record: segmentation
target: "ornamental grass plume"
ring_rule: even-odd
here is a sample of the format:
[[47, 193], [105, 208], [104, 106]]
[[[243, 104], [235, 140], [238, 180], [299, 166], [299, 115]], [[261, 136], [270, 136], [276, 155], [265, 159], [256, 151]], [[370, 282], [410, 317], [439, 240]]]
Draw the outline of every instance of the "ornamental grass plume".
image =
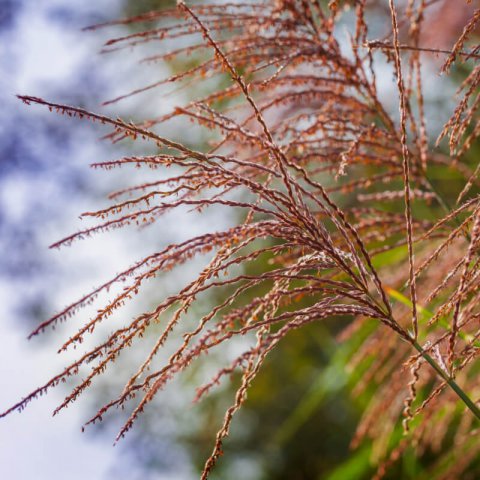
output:
[[[479, 288], [480, 202], [478, 177], [480, 164], [469, 157], [480, 136], [479, 104], [480, 48], [477, 35], [480, 11], [472, 8], [462, 33], [448, 51], [422, 46], [421, 39], [430, 12], [439, 0], [388, 1], [390, 24], [388, 35], [376, 41], [369, 36], [370, 14], [368, 0], [352, 2], [295, 0], [268, 0], [250, 3], [194, 4], [179, 1], [177, 8], [152, 12], [90, 28], [142, 24], [142, 30], [106, 42], [105, 51], [124, 51], [148, 43], [159, 45], [157, 53], [145, 62], [163, 62], [194, 55], [200, 61], [186, 70], [106, 102], [111, 103], [171, 83], [193, 91], [193, 85], [205, 85], [204, 94], [162, 116], [134, 123], [30, 96], [19, 96], [26, 104], [39, 104], [63, 114], [105, 124], [110, 141], [141, 138], [157, 147], [158, 153], [95, 163], [93, 167], [103, 169], [134, 167], [152, 169], [151, 181], [112, 193], [110, 207], [82, 214], [99, 220], [95, 226], [79, 231], [51, 246], [61, 247], [97, 233], [129, 225], [148, 225], [160, 222], [162, 214], [185, 205], [199, 211], [215, 205], [240, 211], [244, 219], [230, 229], [200, 235], [147, 256], [38, 326], [31, 337], [68, 319], [112, 286], [123, 282], [125, 287], [62, 345], [61, 352], [74, 347], [133, 298], [147, 280], [202, 255], [208, 262], [195, 279], [113, 333], [1, 415], [24, 409], [31, 400], [91, 365], [91, 369], [54, 413], [74, 402], [133, 342], [138, 342], [154, 323], [162, 327], [156, 342], [118, 396], [102, 407], [86, 424], [100, 420], [107, 412], [135, 398], [137, 403], [116, 439], [123, 437], [167, 382], [220, 345], [242, 336], [251, 342], [230, 364], [221, 365], [211, 381], [197, 389], [197, 400], [234, 372], [242, 373], [234, 401], [226, 413], [201, 477], [206, 479], [220, 456], [233, 419], [268, 354], [292, 331], [331, 317], [347, 317], [351, 320], [338, 339], [343, 341], [356, 334], [361, 325], [373, 318], [378, 324], [350, 360], [350, 369], [370, 362], [355, 391], [359, 393], [372, 383], [378, 387], [359, 423], [352, 447], [370, 437], [376, 446], [377, 478], [381, 478], [409, 445], [419, 452], [440, 451], [443, 437], [452, 436], [458, 460], [437, 478], [458, 478], [474, 462], [480, 450], [476, 435], [480, 418], [478, 372], [480, 301]], [[460, 68], [469, 71], [460, 87], [461, 99], [445, 124], [436, 144], [448, 137], [449, 151], [434, 147], [426, 131], [423, 64], [434, 55], [444, 60], [440, 70], [445, 76]], [[197, 150], [187, 140], [175, 141], [162, 136], [162, 125], [177, 118], [186, 118], [212, 134], [209, 149]], [[182, 336], [174, 334], [183, 326], [187, 312], [200, 294], [219, 289], [226, 292], [222, 300]], [[398, 98], [398, 112], [391, 111], [376, 86], [380, 65], [386, 61], [393, 67]], [[452, 204], [439, 189], [431, 172], [453, 172], [463, 182]], [[348, 6], [356, 18], [348, 42], [341, 41], [337, 28]], [[153, 361], [167, 341], [175, 346], [165, 365], [154, 368]], [[257, 274], [247, 274], [241, 267], [267, 259], [271, 267]], [[385, 447], [399, 422], [406, 433], [392, 450]], [[394, 251], [405, 252], [394, 267], [382, 264], [382, 254]], [[179, 47], [166, 53], [161, 44], [176, 39]], [[268, 293], [251, 297], [260, 285]]]

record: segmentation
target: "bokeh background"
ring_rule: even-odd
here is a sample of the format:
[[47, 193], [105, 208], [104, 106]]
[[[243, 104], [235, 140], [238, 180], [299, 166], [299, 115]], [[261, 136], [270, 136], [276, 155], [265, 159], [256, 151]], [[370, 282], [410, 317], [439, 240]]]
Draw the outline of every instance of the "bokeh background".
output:
[[[166, 216], [161, 229], [129, 230], [104, 234], [59, 251], [48, 249], [48, 245], [82, 227], [77, 215], [105, 204], [110, 191], [131, 183], [130, 172], [98, 172], [87, 167], [90, 163], [136, 153], [151, 153], [141, 145], [113, 144], [99, 140], [105, 132], [90, 124], [57, 116], [38, 108], [28, 108], [15, 98], [15, 94], [29, 94], [126, 118], [143, 119], [168, 111], [172, 104], [188, 100], [189, 91], [153, 91], [104, 108], [100, 103], [167, 75], [182, 65], [138, 65], [138, 61], [149, 53], [148, 47], [111, 56], [99, 53], [106, 39], [128, 33], [126, 26], [84, 33], [81, 27], [173, 4], [167, 1], [103, 0], [0, 0], [0, 313], [0, 410], [7, 407], [57, 372], [67, 359], [54, 353], [68, 332], [64, 327], [27, 342], [26, 337], [33, 326], [123, 268], [164, 245], [236, 222], [216, 209], [202, 217]], [[370, 479], [368, 444], [352, 455], [349, 446], [364, 400], [350, 395], [357, 379], [344, 368], [355, 343], [339, 346], [335, 336], [342, 325], [326, 323], [296, 333], [272, 355], [237, 420], [214, 478], [228, 479]], [[125, 441], [111, 448], [114, 436], [122, 422], [122, 414], [81, 434], [80, 425], [123, 385], [114, 373], [95, 386], [79, 404], [51, 419], [51, 413], [68, 391], [61, 386], [19, 415], [13, 415], [0, 421], [0, 477], [13, 480], [48, 479], [195, 479], [210, 448], [224, 409], [232, 397], [227, 384], [200, 405], [191, 405], [195, 371], [156, 400]], [[439, 2], [439, 14], [428, 42], [446, 48], [462, 26], [465, 14], [454, 8], [446, 18], [449, 2]], [[431, 74], [430, 85], [427, 100], [438, 112], [428, 119], [432, 135], [440, 126], [439, 110], [449, 111], [455, 86]], [[175, 289], [176, 281], [193, 273], [184, 269], [163, 278], [143, 295], [136, 308], [152, 306], [156, 294]], [[394, 81], [390, 67], [385, 66], [379, 76], [381, 89], [395, 110]], [[413, 458], [405, 458], [401, 477], [394, 472], [392, 478], [414, 478], [421, 467]], [[385, 24], [385, 2], [378, 2], [377, 23], [371, 29], [381, 35]], [[181, 138], [182, 130], [179, 126], [165, 135]], [[118, 363], [113, 373], [128, 369], [127, 361]], [[193, 134], [193, 141], [200, 145], [209, 140]], [[210, 308], [207, 299], [199, 309]]]

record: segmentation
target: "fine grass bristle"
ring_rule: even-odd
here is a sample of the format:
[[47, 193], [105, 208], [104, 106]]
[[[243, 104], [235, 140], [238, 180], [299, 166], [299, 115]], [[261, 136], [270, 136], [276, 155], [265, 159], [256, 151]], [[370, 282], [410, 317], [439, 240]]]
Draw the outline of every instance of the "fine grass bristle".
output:
[[[128, 225], [157, 224], [164, 213], [186, 206], [199, 212], [212, 206], [235, 210], [243, 219], [230, 229], [202, 234], [144, 258], [37, 327], [31, 337], [67, 320], [118, 282], [124, 287], [60, 348], [61, 352], [75, 346], [134, 298], [147, 280], [200, 256], [208, 259], [198, 276], [113, 333], [56, 376], [0, 415], [22, 409], [32, 400], [89, 365], [91, 369], [54, 413], [73, 403], [133, 342], [138, 343], [152, 323], [162, 325], [156, 342], [118, 396], [101, 408], [87, 424], [98, 422], [109, 411], [136, 397], [137, 405], [116, 438], [122, 438], [166, 383], [217, 347], [246, 335], [251, 345], [197, 390], [198, 400], [235, 371], [242, 375], [232, 406], [227, 410], [201, 478], [206, 479], [219, 458], [234, 415], [245, 401], [247, 392], [270, 352], [292, 331], [331, 317], [350, 317], [350, 324], [339, 338], [346, 342], [370, 318], [378, 323], [349, 361], [352, 370], [367, 361], [371, 364], [354, 388], [358, 394], [370, 387], [376, 390], [358, 426], [353, 445], [368, 437], [376, 441], [377, 478], [382, 477], [410, 444], [420, 451], [436, 447], [449, 428], [439, 429], [437, 413], [446, 415], [461, 403], [468, 424], [453, 432], [455, 449], [471, 452], [469, 433], [479, 426], [480, 413], [475, 396], [480, 346], [479, 246], [480, 234], [478, 165], [467, 159], [480, 134], [479, 105], [480, 68], [477, 30], [480, 10], [473, 10], [451, 51], [421, 44], [431, 8], [435, 1], [388, 2], [390, 19], [388, 36], [378, 41], [369, 38], [369, 1], [354, 1], [355, 18], [348, 46], [340, 42], [336, 28], [344, 12], [337, 2], [324, 3], [301, 0], [276, 0], [257, 3], [235, 3], [191, 6], [180, 0], [178, 7], [92, 27], [96, 28], [147, 22], [151, 28], [107, 41], [105, 51], [122, 51], [155, 42], [160, 51], [144, 61], [165, 62], [190, 56], [196, 59], [195, 65], [104, 103], [109, 104], [173, 82], [195, 97], [164, 116], [134, 123], [30, 96], [19, 96], [24, 103], [42, 105], [60, 113], [101, 123], [108, 129], [106, 140], [143, 139], [156, 147], [159, 153], [95, 163], [94, 168], [152, 168], [150, 181], [112, 192], [110, 207], [83, 214], [100, 222], [51, 245], [58, 248], [82, 238]], [[448, 76], [456, 65], [471, 66], [459, 90], [464, 94], [437, 139], [449, 137], [449, 149], [436, 149], [426, 131], [425, 64], [432, 55], [441, 55], [445, 63], [432, 67]], [[181, 142], [161, 135], [163, 125], [176, 118], [186, 120], [210, 133], [211, 144], [202, 150], [191, 146], [187, 129]], [[218, 290], [225, 293], [217, 305], [182, 336], [176, 334], [199, 295]], [[377, 88], [377, 76], [382, 62], [389, 61], [395, 74], [398, 110], [392, 112]], [[462, 184], [452, 203], [431, 178], [431, 170], [454, 173]], [[406, 438], [389, 450], [385, 440], [403, 422]], [[159, 368], [153, 361], [167, 341], [175, 345], [167, 362]], [[183, 40], [173, 51], [164, 51], [164, 42]], [[245, 268], [252, 265], [264, 265], [261, 271]]]

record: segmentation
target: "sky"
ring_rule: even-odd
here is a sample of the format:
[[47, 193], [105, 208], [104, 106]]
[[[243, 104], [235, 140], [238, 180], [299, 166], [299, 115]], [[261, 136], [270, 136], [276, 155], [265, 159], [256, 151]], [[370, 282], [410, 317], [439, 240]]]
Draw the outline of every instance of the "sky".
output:
[[[1, 199], [2, 209], [1, 238], [4, 254], [3, 266], [6, 270], [6, 257], [15, 247], [15, 240], [22, 238], [23, 250], [30, 250], [31, 257], [49, 255], [41, 251], [55, 227], [44, 225], [50, 233], [35, 231], [33, 244], [23, 239], [29, 231], [21, 226], [35, 215], [35, 203], [39, 203], [38, 210], [55, 222], [62, 213], [50, 209], [48, 205], [66, 193], [54, 183], [62, 176], [58, 171], [48, 172], [50, 161], [40, 162], [35, 157], [49, 154], [51, 140], [44, 137], [48, 134], [35, 128], [36, 145], [27, 144], [19, 155], [28, 155], [29, 149], [43, 149], [29, 162], [23, 159], [17, 163], [13, 160], [12, 148], [6, 148], [5, 136], [10, 135], [12, 118], [21, 123], [26, 113], [21, 103], [14, 98], [15, 93], [48, 94], [68, 84], [76, 84], [74, 76], [88, 63], [95, 40], [89, 39], [79, 42], [78, 19], [96, 15], [94, 9], [86, 12], [82, 1], [62, 2], [36, 0], [20, 2], [0, 2], [4, 12], [0, 33], [1, 102], [0, 127], [2, 141], [1, 162]], [[60, 393], [54, 393], [34, 404], [20, 415], [14, 414], [0, 422], [0, 468], [2, 477], [17, 480], [39, 478], [104, 479], [114, 464], [117, 453], [111, 448], [103, 448], [99, 437], [82, 435], [79, 427], [82, 417], [80, 410], [70, 409], [61, 416], [51, 419], [51, 411], [61, 399]], [[32, 284], [21, 275], [15, 275], [21, 268], [19, 258], [13, 251], [14, 260], [8, 263], [10, 275], [3, 272], [0, 291], [1, 316], [0, 321], [0, 402], [2, 409], [13, 403], [48, 378], [52, 367], [59, 368], [59, 360], [52, 354], [49, 341], [34, 345], [26, 340], [26, 333], [31, 326], [25, 319], [19, 304], [23, 297], [32, 300], [40, 294], [41, 286]], [[119, 1], [95, 1], [97, 12], [113, 12]], [[25, 260], [33, 272], [33, 283], [42, 283], [33, 261]], [[53, 155], [61, 161], [60, 148], [53, 148]], [[41, 120], [37, 114], [32, 122]], [[24, 130], [23, 135], [32, 133]]]
[[[100, 102], [129, 88], [143, 78], [127, 74], [131, 66], [98, 54], [105, 39], [105, 32], [82, 32], [80, 27], [118, 16], [121, 0], [97, 0], [93, 2], [78, 0], [0, 0], [0, 247], [3, 251], [0, 272], [0, 410], [4, 410], [55, 374], [68, 359], [55, 355], [56, 347], [66, 333], [61, 329], [59, 339], [55, 334], [29, 341], [25, 339], [36, 322], [44, 320], [99, 282], [108, 278], [120, 268], [127, 266], [152, 249], [132, 234], [100, 236], [97, 241], [83, 242], [63, 251], [49, 250], [48, 245], [80, 228], [78, 214], [100, 204], [113, 181], [121, 185], [125, 178], [115, 172], [107, 177], [88, 168], [90, 162], [120, 157], [122, 147], [113, 147], [98, 140], [102, 133], [87, 124], [72, 123], [36, 108], [28, 108], [15, 98], [15, 94], [27, 94], [99, 109]], [[93, 412], [79, 405], [53, 418], [50, 414], [62, 400], [67, 390], [60, 388], [30, 405], [24, 412], [7, 417], [0, 422], [0, 477], [13, 480], [69, 478], [99, 480], [143, 477], [142, 472], [124, 455], [129, 446], [112, 448], [114, 432], [105, 434], [81, 433], [81, 425]], [[205, 228], [190, 221], [173, 221], [158, 243], [163, 244]], [[178, 470], [174, 478], [190, 478], [188, 470]], [[140, 101], [146, 115], [153, 104]], [[153, 478], [173, 478], [156, 472]], [[161, 108], [169, 107], [164, 100]]]

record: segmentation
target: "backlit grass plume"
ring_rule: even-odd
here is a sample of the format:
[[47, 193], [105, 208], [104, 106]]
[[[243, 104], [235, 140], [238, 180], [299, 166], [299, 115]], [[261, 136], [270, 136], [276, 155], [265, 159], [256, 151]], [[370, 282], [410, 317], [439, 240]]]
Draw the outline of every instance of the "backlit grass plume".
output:
[[[98, 421], [108, 412], [134, 398], [138, 402], [117, 438], [126, 433], [168, 381], [220, 345], [242, 335], [251, 342], [230, 364], [218, 365], [218, 374], [198, 388], [197, 399], [234, 372], [242, 373], [234, 401], [227, 411], [201, 478], [207, 478], [219, 457], [232, 421], [269, 352], [295, 329], [332, 317], [350, 318], [350, 324], [338, 339], [345, 342], [366, 322], [374, 319], [378, 325], [350, 360], [350, 369], [370, 362], [356, 393], [375, 383], [377, 390], [364, 413], [352, 446], [370, 437], [375, 445], [378, 479], [410, 444], [419, 452], [439, 450], [443, 437], [453, 434], [457, 458], [446, 471], [431, 467], [437, 478], [460, 478], [480, 453], [476, 432], [480, 417], [478, 371], [480, 303], [480, 201], [478, 183], [479, 164], [468, 159], [480, 133], [478, 110], [480, 77], [478, 31], [480, 12], [472, 7], [464, 29], [449, 52], [421, 44], [430, 10], [439, 2], [422, 0], [388, 1], [390, 24], [385, 39], [369, 38], [369, 1], [319, 3], [311, 0], [274, 0], [261, 2], [194, 5], [180, 0], [176, 9], [151, 12], [110, 24], [142, 24], [142, 30], [108, 41], [105, 50], [123, 52], [146, 43], [158, 45], [158, 53], [144, 60], [159, 63], [192, 56], [197, 60], [187, 69], [105, 103], [174, 83], [201, 96], [163, 116], [133, 123], [30, 96], [19, 97], [27, 104], [38, 104], [68, 115], [104, 124], [112, 141], [142, 138], [159, 148], [155, 155], [128, 157], [93, 165], [104, 169], [136, 167], [152, 169], [150, 182], [112, 193], [112, 206], [83, 216], [99, 219], [96, 225], [71, 235], [52, 246], [60, 247], [90, 235], [128, 225], [157, 224], [163, 214], [184, 205], [199, 211], [215, 205], [240, 212], [243, 220], [228, 230], [211, 232], [168, 247], [141, 260], [37, 327], [32, 336], [67, 319], [120, 281], [125, 287], [61, 347], [63, 351], [75, 346], [135, 296], [147, 280], [202, 255], [208, 260], [198, 276], [169, 297], [155, 299], [156, 307], [131, 320], [46, 383], [4, 413], [23, 409], [30, 401], [67, 378], [90, 369], [56, 411], [75, 401], [133, 342], [138, 342], [154, 322], [163, 328], [154, 346], [118, 395], [96, 413], [88, 423]], [[438, 138], [449, 137], [449, 153], [435, 147], [428, 136], [425, 115], [423, 63], [435, 54], [443, 59], [436, 68], [446, 75], [458, 68], [467, 70], [459, 102]], [[212, 134], [209, 149], [196, 149], [186, 134], [183, 142], [163, 137], [162, 125], [178, 117], [188, 119]], [[175, 334], [197, 296], [212, 289], [226, 292], [222, 300], [182, 336]], [[377, 77], [387, 61], [395, 74], [398, 107], [392, 110], [378, 92]], [[452, 203], [432, 179], [431, 171], [455, 175], [462, 183]], [[154, 358], [167, 341], [174, 345], [171, 356], [161, 368], [153, 367]], [[339, 27], [347, 6], [356, 17], [347, 40]], [[269, 268], [255, 274], [246, 274], [243, 266], [267, 259]], [[387, 447], [389, 438], [402, 421], [405, 434], [392, 450]], [[382, 254], [400, 252], [395, 266], [382, 264]], [[163, 42], [178, 42], [174, 50], [164, 51]], [[251, 297], [260, 286], [268, 293]]]

